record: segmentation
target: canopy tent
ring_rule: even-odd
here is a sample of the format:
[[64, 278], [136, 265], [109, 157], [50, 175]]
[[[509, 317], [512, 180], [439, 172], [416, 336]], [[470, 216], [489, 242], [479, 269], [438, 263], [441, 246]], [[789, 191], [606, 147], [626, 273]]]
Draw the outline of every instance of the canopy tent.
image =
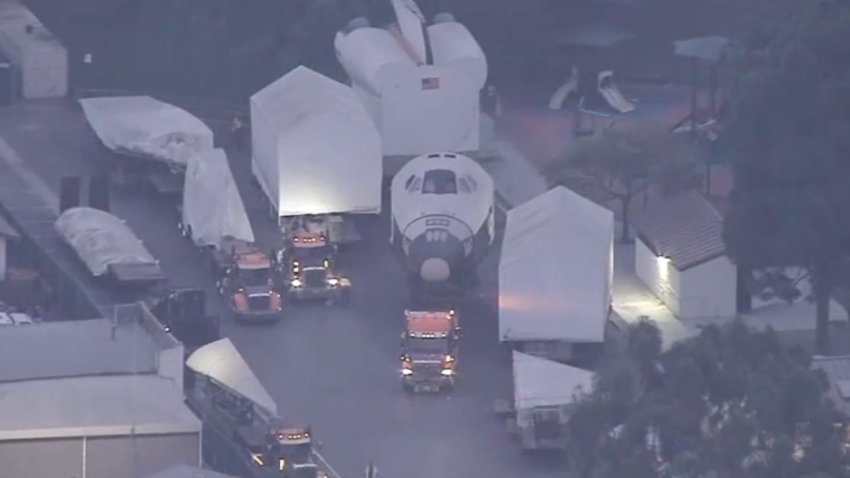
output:
[[105, 274], [112, 265], [156, 264], [158, 262], [145, 247], [142, 242], [125, 223], [122, 219], [101, 210], [85, 207], [78, 207], [65, 210], [55, 222], [55, 228], [67, 243], [73, 248], [92, 274], [97, 277]]
[[374, 124], [360, 101], [349, 87], [305, 67], [301, 66], [271, 84], [251, 97], [251, 108], [253, 155], [252, 169], [280, 217], [309, 214], [360, 213], [379, 213], [381, 208], [381, 186], [383, 171], [380, 136]]
[[254, 242], [254, 234], [242, 199], [235, 182], [227, 160], [226, 154], [221, 148], [199, 153], [189, 161], [186, 173], [183, 194], [182, 220], [184, 225], [191, 227], [192, 238], [198, 246], [219, 245], [223, 239], [227, 237], [248, 242]]
[[520, 352], [513, 351], [514, 408], [519, 412], [538, 407], [562, 406], [570, 404], [578, 391], [591, 392], [594, 381], [594, 376], [592, 372]]
[[278, 415], [277, 405], [265, 389], [228, 337], [206, 345], [198, 349], [189, 356], [186, 362], [187, 367], [197, 373], [206, 376], [229, 390], [242, 396], [273, 415]]
[[107, 148], [117, 152], [184, 166], [190, 158], [201, 152], [213, 149], [213, 134], [209, 127], [196, 117], [182, 109], [148, 96], [88, 98], [79, 100], [85, 115], [96, 135]]
[[611, 302], [611, 285], [613, 277], [613, 253], [614, 219], [611, 211], [563, 187], [559, 186], [509, 211], [499, 266], [499, 327], [501, 341], [544, 340], [558, 340], [574, 342], [602, 342]]

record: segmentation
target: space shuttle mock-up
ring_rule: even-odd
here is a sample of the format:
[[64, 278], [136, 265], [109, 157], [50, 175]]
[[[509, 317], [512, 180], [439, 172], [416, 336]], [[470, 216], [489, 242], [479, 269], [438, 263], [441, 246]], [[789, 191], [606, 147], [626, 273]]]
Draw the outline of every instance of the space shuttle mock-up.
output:
[[493, 180], [480, 165], [468, 157], [451, 153], [434, 153], [413, 158], [394, 176], [391, 186], [392, 221], [391, 241], [400, 254], [407, 270], [426, 282], [435, 283], [457, 279], [474, 271], [475, 266], [486, 254], [494, 240], [494, 212], [495, 194]]
[[479, 150], [479, 95], [487, 77], [487, 59], [471, 33], [449, 13], [439, 13], [429, 23], [413, 0], [392, 0], [397, 22], [386, 28], [370, 27], [367, 19], [360, 17], [353, 19], [344, 30], [337, 33], [334, 43], [338, 60], [350, 77], [353, 88], [366, 106], [381, 133], [384, 156], [413, 156], [438, 151], [453, 151], [470, 152]]

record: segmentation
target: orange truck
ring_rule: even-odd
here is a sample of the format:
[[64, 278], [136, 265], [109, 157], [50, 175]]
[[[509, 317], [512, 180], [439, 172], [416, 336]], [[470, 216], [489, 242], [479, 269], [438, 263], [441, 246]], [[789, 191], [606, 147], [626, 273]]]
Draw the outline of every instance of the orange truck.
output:
[[267, 254], [251, 244], [239, 241], [232, 241], [223, 247], [213, 250], [213, 261], [218, 274], [218, 290], [228, 304], [235, 319], [243, 321], [276, 321], [283, 315], [283, 298], [281, 292], [279, 268], [274, 254]]
[[403, 388], [410, 392], [439, 392], [454, 388], [457, 372], [457, 353], [461, 330], [458, 324], [458, 314], [453, 308], [444, 310], [405, 310], [406, 328], [401, 337], [401, 376]]

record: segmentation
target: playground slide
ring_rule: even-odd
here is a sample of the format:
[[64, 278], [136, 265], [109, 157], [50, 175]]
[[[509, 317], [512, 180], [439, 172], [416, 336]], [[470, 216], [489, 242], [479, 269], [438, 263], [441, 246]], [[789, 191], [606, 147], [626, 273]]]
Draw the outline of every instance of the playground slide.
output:
[[609, 71], [602, 71], [598, 77], [598, 91], [609, 106], [620, 113], [628, 113], [635, 110], [635, 105], [624, 97], [613, 81], [613, 72]]
[[557, 89], [550, 98], [548, 106], [550, 110], [560, 110], [562, 107], [564, 102], [573, 94], [578, 94], [578, 77], [577, 70], [573, 68], [572, 73], [568, 80]]

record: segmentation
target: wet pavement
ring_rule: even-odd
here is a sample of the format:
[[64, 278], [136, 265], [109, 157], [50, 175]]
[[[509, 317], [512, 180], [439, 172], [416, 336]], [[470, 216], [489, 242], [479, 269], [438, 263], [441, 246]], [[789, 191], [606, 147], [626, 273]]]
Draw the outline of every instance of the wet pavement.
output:
[[[398, 341], [407, 291], [403, 271], [388, 247], [389, 218], [385, 215], [358, 221], [366, 240], [343, 256], [343, 269], [355, 283], [351, 306], [344, 308], [305, 305], [290, 308], [281, 322], [270, 326], [242, 326], [223, 315], [222, 334], [231, 338], [280, 407], [282, 415], [312, 424], [323, 445], [323, 454], [344, 477], [361, 473], [367, 461], [375, 461], [383, 476], [428, 477], [551, 477], [565, 475], [563, 463], [555, 457], [523, 455], [491, 410], [495, 399], [507, 397], [510, 391], [510, 357], [498, 348], [497, 315], [493, 306], [497, 247], [481, 267], [482, 285], [477, 299], [459, 307], [465, 333], [459, 360], [459, 383], [455, 393], [435, 396], [411, 396], [403, 392], [398, 378]], [[80, 110], [71, 104], [53, 101], [29, 103], [0, 111], [0, 134], [28, 167], [55, 192], [63, 175], [102, 173], [109, 169], [114, 157], [95, 141]], [[126, 220], [160, 262], [173, 285], [200, 284], [212, 295], [214, 282], [196, 250], [178, 233], [176, 212], [173, 206], [140, 190], [117, 186], [113, 192], [113, 212]], [[262, 246], [269, 247], [275, 242], [274, 228], [263, 213], [258, 190], [249, 185], [247, 155], [241, 152], [230, 159]], [[213, 313], [226, 314], [217, 299], [209, 300]]]

